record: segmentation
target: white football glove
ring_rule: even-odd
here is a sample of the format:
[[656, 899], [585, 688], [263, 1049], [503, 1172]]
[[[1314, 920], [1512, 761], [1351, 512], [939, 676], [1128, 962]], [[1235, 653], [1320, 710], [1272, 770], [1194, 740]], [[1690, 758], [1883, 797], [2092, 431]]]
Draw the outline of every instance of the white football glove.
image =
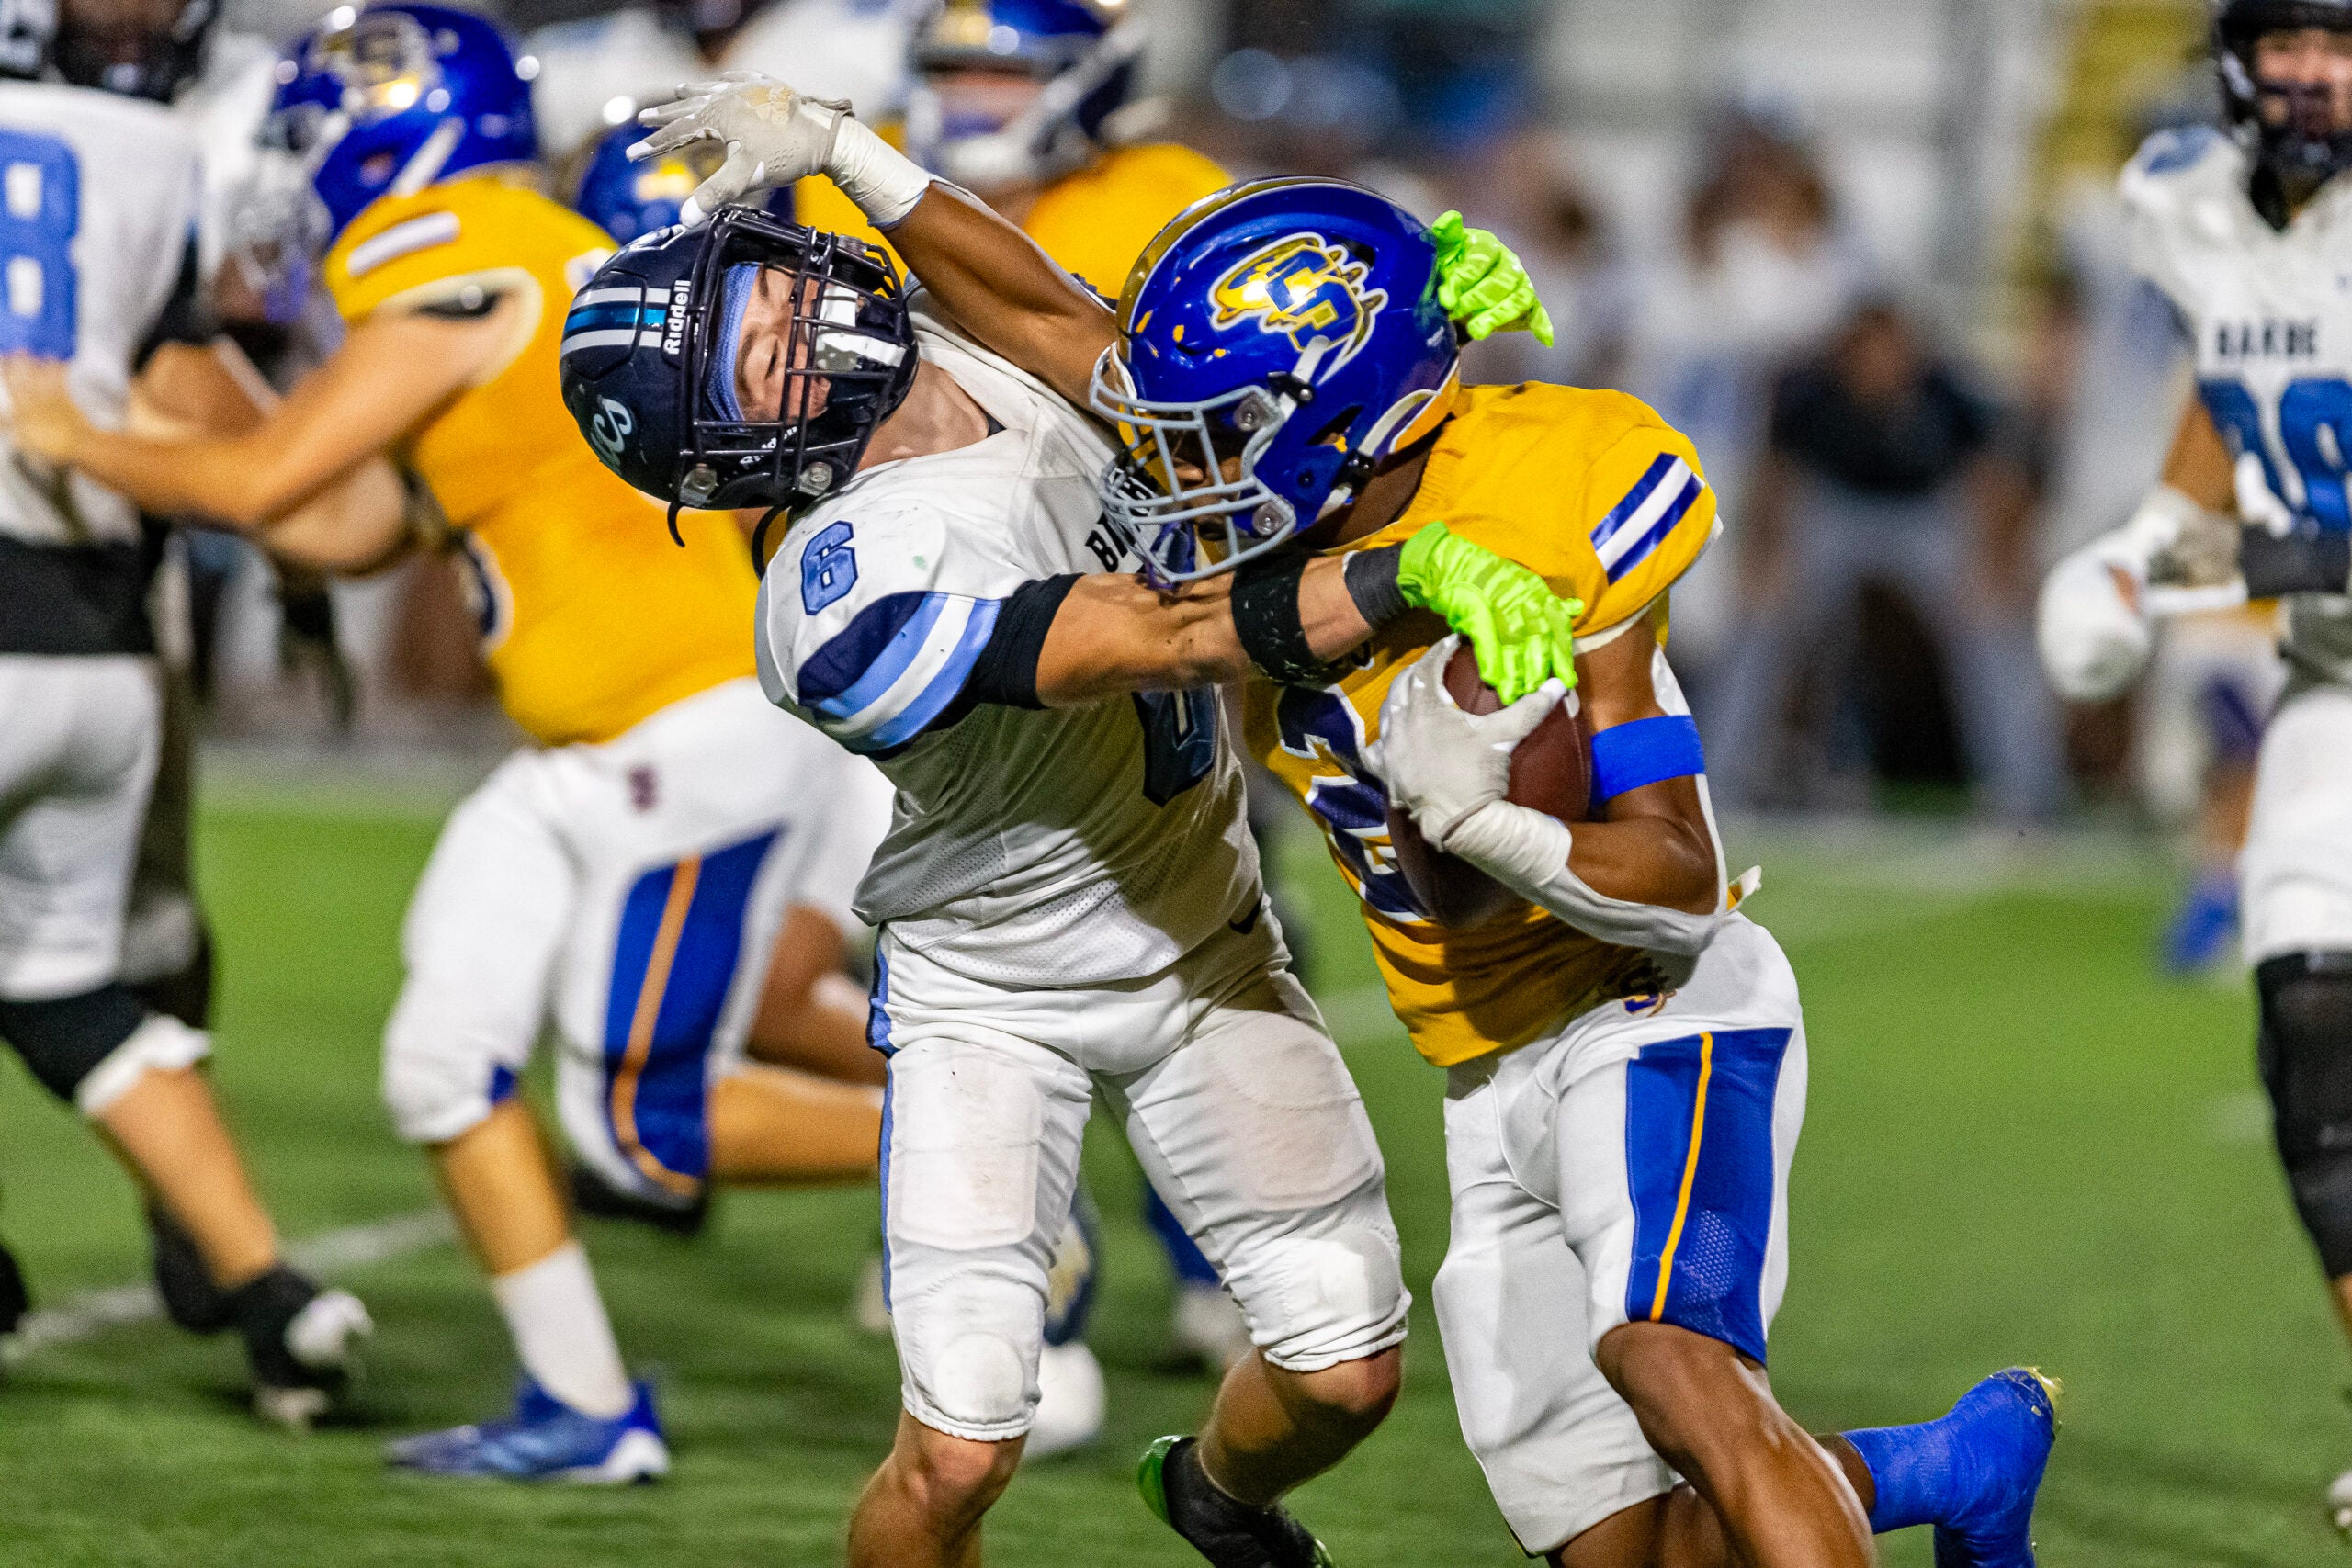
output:
[[2148, 618], [2127, 599], [2114, 574], [2121, 568], [2103, 539], [2063, 559], [2045, 580], [2037, 608], [2037, 640], [2043, 666], [2053, 688], [2065, 699], [2081, 702], [2102, 702], [2120, 693], [2144, 668], [2153, 648], [2153, 631]]
[[681, 207], [681, 221], [691, 228], [718, 208], [817, 174], [828, 175], [879, 228], [902, 220], [929, 187], [930, 176], [854, 118], [846, 101], [813, 98], [757, 73], [734, 72], [716, 81], [681, 85], [672, 99], [641, 111], [638, 118], [655, 131], [628, 150], [635, 162], [658, 158], [696, 141], [717, 141], [727, 150], [724, 162]]
[[2296, 513], [2274, 491], [2269, 484], [2261, 455], [2248, 450], [2236, 458], [2233, 476], [2237, 508], [2242, 522], [2264, 528], [2275, 536], [2285, 537], [2295, 531], [2297, 521]]
[[1434, 847], [1444, 850], [1453, 830], [1473, 813], [1507, 796], [1511, 752], [1564, 699], [1566, 688], [1555, 678], [1513, 705], [1487, 716], [1472, 715], [1458, 707], [1444, 688], [1444, 671], [1462, 640], [1455, 634], [1437, 643], [1394, 681], [1383, 705], [1380, 739], [1368, 749], [1367, 762], [1385, 780], [1390, 799], [1408, 812]]

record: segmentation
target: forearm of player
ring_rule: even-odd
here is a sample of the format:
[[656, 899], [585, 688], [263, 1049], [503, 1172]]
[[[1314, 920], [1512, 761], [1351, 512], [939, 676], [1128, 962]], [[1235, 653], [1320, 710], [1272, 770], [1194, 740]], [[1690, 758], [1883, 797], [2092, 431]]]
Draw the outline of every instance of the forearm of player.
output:
[[[1234, 577], [1228, 573], [1190, 584], [1174, 593], [1159, 593], [1130, 575], [1099, 574], [1078, 579], [1053, 622], [1037, 660], [1036, 696], [1046, 707], [1078, 705], [1139, 691], [1181, 690], [1241, 679], [1254, 667], [1233, 615]], [[1299, 576], [1297, 593], [1298, 616], [1307, 647], [1317, 660], [1331, 660], [1363, 644], [1374, 629], [1347, 588], [1344, 556], [1313, 558]]]
[[903, 219], [887, 230], [892, 245], [933, 298], [986, 346], [1033, 374], [1080, 409], [1087, 407], [1093, 367], [1118, 331], [1114, 313], [1041, 250], [1026, 234], [965, 191], [935, 182]]
[[1567, 866], [1588, 887], [1608, 898], [1702, 915], [1715, 910], [1723, 896], [1718, 863], [1693, 778], [1667, 780], [1630, 791], [1609, 803], [1609, 820], [1575, 825]]
[[2186, 407], [2163, 466], [2162, 483], [2189, 499], [2205, 511], [2226, 514], [2236, 511], [2234, 459], [2201, 400], [2192, 398]]
[[274, 556], [295, 564], [342, 576], [360, 578], [386, 569], [405, 557], [417, 539], [412, 522], [412, 498], [399, 472], [388, 459], [371, 459], [282, 516], [254, 531], [252, 536]]

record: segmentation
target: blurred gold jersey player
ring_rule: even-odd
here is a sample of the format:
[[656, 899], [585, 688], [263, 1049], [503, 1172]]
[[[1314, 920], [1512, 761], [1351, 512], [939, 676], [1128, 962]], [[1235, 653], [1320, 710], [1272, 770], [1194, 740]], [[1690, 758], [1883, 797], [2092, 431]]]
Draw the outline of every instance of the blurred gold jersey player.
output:
[[[690, 1216], [710, 1181], [856, 1179], [872, 1174], [880, 1119], [860, 1003], [823, 1000], [853, 919], [845, 902], [882, 830], [888, 791], [868, 766], [768, 707], [751, 674], [752, 577], [740, 528], [726, 514], [685, 514], [673, 545], [659, 507], [609, 475], [577, 438], [557, 394], [558, 340], [579, 283], [612, 249], [605, 233], [534, 189], [527, 92], [503, 38], [477, 17], [422, 5], [368, 10], [295, 45], [271, 118], [271, 137], [311, 172], [291, 196], [335, 236], [319, 273], [350, 332], [330, 360], [241, 436], [152, 441], [92, 430], [51, 377], [13, 376], [20, 436], [156, 511], [203, 513], [255, 531], [272, 549], [334, 570], [372, 570], [429, 535], [446, 536], [470, 586], [485, 654], [508, 712], [537, 744], [511, 757], [452, 817], [418, 887], [402, 937], [407, 980], [387, 1031], [383, 1091], [400, 1134], [430, 1148], [444, 1190], [508, 1320], [527, 1379], [513, 1417], [395, 1445], [395, 1461], [435, 1472], [623, 1482], [662, 1472], [668, 1457], [648, 1390], [629, 1382], [531, 1114], [514, 1089], [544, 1022], [560, 1039], [556, 1096], [569, 1138], [602, 1190]], [[742, 1060], [756, 1033], [861, 1081], [846, 1084]], [[368, 104], [324, 147], [313, 140], [355, 101]]]
[[[1227, 183], [1228, 175], [1210, 159], [1178, 143], [1123, 143], [1119, 125], [1148, 114], [1151, 106], [1128, 101], [1143, 37], [1141, 21], [1084, 0], [952, 0], [937, 8], [916, 34], [912, 62], [918, 74], [901, 139], [915, 162], [971, 190], [1023, 230], [1058, 264], [1104, 296], [1114, 295], [1148, 243], [1174, 215]], [[800, 181], [794, 192], [797, 222], [888, 244], [830, 179], [818, 175]]]

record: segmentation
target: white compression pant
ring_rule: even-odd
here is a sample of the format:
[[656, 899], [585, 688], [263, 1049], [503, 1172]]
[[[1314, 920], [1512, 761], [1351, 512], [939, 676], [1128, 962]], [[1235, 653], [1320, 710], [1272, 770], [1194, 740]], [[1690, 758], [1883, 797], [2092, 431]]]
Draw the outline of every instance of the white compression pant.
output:
[[1403, 1339], [1408, 1306], [1379, 1152], [1352, 1079], [1296, 980], [1270, 915], [1221, 932], [1167, 971], [1121, 987], [1014, 991], [951, 973], [884, 931], [876, 976], [875, 1035], [890, 1055], [884, 1198], [887, 1269], [906, 1408], [928, 1427], [973, 1440], [1003, 1441], [1026, 1432], [1035, 1412], [1048, 1263], [1070, 1209], [1091, 1099], [1098, 1092], [1120, 1122], [1149, 1179], [1227, 1283], [1257, 1346], [1275, 1365], [1305, 1372], [1374, 1355]]
[[133, 863], [157, 760], [161, 710], [157, 671], [152, 659], [131, 656], [69, 657], [0, 655], [0, 998], [38, 1001], [87, 992], [118, 976]]

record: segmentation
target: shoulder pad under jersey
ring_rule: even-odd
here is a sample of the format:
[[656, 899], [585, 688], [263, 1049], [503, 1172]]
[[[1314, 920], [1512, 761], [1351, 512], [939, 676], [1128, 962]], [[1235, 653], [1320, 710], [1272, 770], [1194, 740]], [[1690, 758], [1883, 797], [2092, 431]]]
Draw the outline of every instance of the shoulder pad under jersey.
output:
[[769, 700], [794, 707], [851, 751], [888, 752], [914, 739], [946, 712], [963, 690], [989, 638], [1003, 600], [1022, 580], [1014, 568], [956, 539], [941, 508], [878, 503], [829, 505], [794, 525], [762, 579], [756, 664]]

